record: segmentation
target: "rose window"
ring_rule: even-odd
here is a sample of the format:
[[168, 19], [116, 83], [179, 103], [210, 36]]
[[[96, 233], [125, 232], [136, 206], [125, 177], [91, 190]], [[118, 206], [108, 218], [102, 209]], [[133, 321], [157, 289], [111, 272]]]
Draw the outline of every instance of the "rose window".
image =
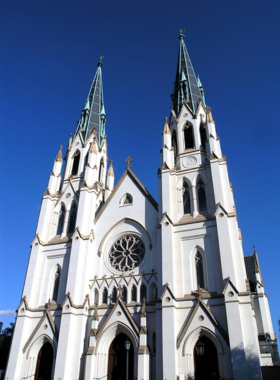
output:
[[131, 270], [138, 266], [142, 261], [144, 257], [145, 253], [145, 247], [143, 242], [138, 236], [134, 235], [125, 235], [118, 239], [112, 246], [109, 252], [109, 261], [113, 268], [117, 270], [126, 272]]

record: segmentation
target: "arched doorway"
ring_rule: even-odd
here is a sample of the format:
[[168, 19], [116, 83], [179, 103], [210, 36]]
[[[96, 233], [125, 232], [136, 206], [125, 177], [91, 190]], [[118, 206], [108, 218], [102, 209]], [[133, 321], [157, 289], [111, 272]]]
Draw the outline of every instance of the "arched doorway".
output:
[[217, 351], [214, 344], [211, 340], [204, 336], [198, 340], [194, 349], [195, 380], [220, 380], [219, 371]]
[[53, 361], [53, 349], [50, 343], [46, 342], [41, 348], [38, 354], [36, 369], [34, 380], [51, 380]]
[[[113, 340], [111, 344], [109, 349], [108, 370], [108, 380], [127, 380], [126, 376], [127, 364], [127, 356], [128, 354], [128, 380], [133, 380], [134, 360], [134, 353], [133, 346], [130, 340], [125, 334], [121, 333]], [[127, 351], [125, 347], [125, 342], [130, 341], [130, 348], [127, 354]]]

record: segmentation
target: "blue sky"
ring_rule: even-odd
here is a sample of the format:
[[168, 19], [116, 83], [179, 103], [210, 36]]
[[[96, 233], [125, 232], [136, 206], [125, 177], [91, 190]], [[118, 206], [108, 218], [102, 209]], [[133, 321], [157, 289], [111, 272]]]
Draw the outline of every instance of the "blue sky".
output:
[[185, 28], [185, 40], [195, 71], [200, 77], [205, 89], [207, 105], [211, 106], [223, 152], [227, 156], [229, 173], [233, 186], [239, 222], [242, 231], [245, 254], [253, 254], [252, 243], [256, 244], [266, 291], [269, 297], [275, 331], [278, 335], [277, 321], [280, 317], [279, 286], [279, 160], [280, 137], [278, 116], [279, 112], [279, 66], [280, 54], [279, 1], [224, 1], [220, 0], [182, 1], [83, 1], [25, 1], [1, 0], [0, 26], [1, 44], [0, 81], [1, 163], [1, 241], [0, 318], [5, 327], [15, 316], [8, 310], [15, 310], [19, 303], [29, 256], [30, 244], [34, 237], [42, 196], [47, 187], [49, 175], [60, 144], [64, 144], [64, 153], [70, 133], [74, 132], [95, 73], [98, 56], [105, 55], [103, 73], [109, 156], [113, 161], [117, 181], [125, 169], [125, 158], [129, 155], [133, 157], [133, 170], [157, 200], [157, 171], [160, 162], [161, 136], [165, 116], [169, 116], [179, 43], [177, 32], [179, 28]]

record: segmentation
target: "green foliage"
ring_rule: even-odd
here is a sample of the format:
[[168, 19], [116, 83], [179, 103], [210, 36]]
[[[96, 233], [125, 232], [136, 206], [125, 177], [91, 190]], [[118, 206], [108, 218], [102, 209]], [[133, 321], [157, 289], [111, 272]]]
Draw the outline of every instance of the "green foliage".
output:
[[15, 325], [14, 323], [10, 323], [10, 327], [8, 327], [1, 332], [0, 337], [0, 369], [5, 369], [7, 364], [9, 353], [11, 343]]

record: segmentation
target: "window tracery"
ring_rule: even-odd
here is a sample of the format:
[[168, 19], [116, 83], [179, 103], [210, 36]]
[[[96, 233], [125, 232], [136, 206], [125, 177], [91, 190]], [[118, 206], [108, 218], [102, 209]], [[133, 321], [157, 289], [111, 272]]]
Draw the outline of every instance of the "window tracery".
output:
[[112, 267], [117, 270], [126, 272], [131, 270], [138, 266], [142, 261], [145, 255], [145, 248], [144, 244], [140, 238], [136, 235], [130, 234], [131, 235], [126, 235], [116, 240], [116, 241], [111, 247], [109, 253], [109, 261]]
[[184, 179], [182, 188], [183, 202], [183, 208], [184, 214], [190, 214], [191, 212], [190, 192], [190, 188], [187, 182]]
[[54, 277], [54, 284], [52, 298], [53, 301], [57, 301], [58, 297], [59, 283], [60, 283], [61, 271], [59, 266], [57, 265]]
[[197, 287], [199, 287], [205, 289], [204, 273], [203, 264], [203, 259], [201, 254], [198, 250], [195, 256], [196, 277], [197, 281]]

